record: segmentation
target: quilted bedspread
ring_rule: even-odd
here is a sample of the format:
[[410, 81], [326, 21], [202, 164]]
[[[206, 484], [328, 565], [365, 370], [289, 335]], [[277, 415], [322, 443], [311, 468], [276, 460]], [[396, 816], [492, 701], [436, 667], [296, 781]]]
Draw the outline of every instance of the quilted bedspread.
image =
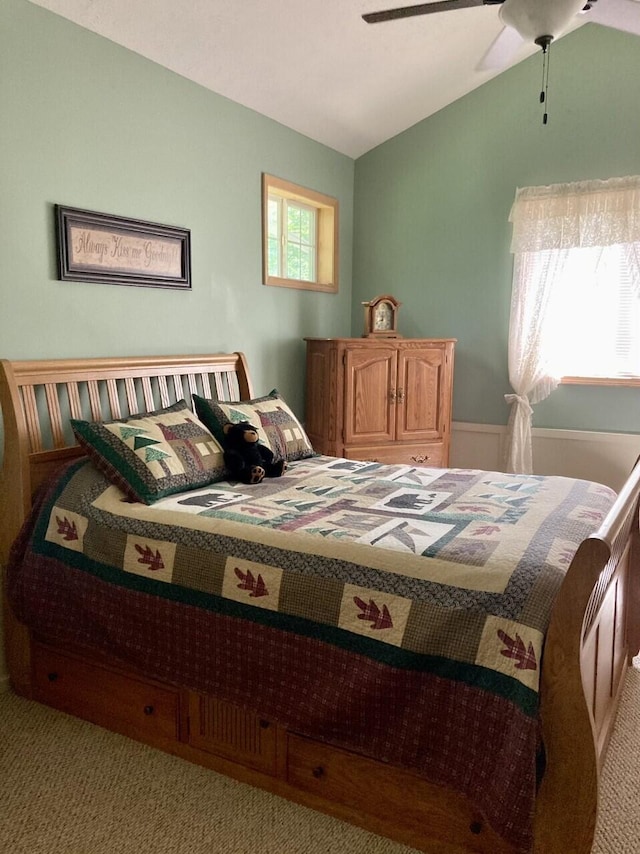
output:
[[14, 547], [9, 569], [9, 597], [19, 617], [46, 639], [106, 650], [157, 678], [205, 692], [254, 709], [300, 732], [412, 770], [467, 794], [491, 825], [519, 850], [528, 851], [541, 747], [537, 715], [540, 662], [553, 600], [579, 543], [599, 525], [616, 496], [603, 485], [563, 478], [383, 465], [319, 456], [292, 464], [283, 477], [250, 486], [227, 482], [168, 497], [151, 506], [130, 502], [87, 461], [74, 462], [44, 493]]

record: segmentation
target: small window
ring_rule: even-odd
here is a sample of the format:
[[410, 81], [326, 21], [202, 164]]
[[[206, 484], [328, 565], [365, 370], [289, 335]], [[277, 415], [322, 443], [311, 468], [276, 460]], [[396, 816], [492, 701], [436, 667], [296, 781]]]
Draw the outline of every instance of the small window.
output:
[[263, 280], [266, 285], [310, 289], [335, 293], [338, 289], [338, 201], [333, 198], [263, 173]]

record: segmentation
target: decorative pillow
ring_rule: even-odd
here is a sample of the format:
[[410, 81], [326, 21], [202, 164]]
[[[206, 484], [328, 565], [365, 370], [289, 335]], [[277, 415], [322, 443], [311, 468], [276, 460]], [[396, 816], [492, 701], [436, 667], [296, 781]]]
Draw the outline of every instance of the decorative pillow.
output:
[[148, 504], [171, 494], [206, 485], [224, 477], [224, 460], [221, 446], [189, 408], [187, 402], [182, 400], [166, 408], [142, 415], [136, 415], [108, 423], [92, 422], [72, 419], [71, 423], [76, 439], [97, 467], [130, 498]]
[[269, 395], [249, 401], [223, 402], [206, 399], [193, 394], [195, 410], [202, 421], [220, 442], [223, 438], [223, 424], [248, 421], [258, 429], [260, 441], [272, 450], [276, 460], [281, 459], [292, 461], [314, 456], [314, 450], [301, 424], [275, 388]]

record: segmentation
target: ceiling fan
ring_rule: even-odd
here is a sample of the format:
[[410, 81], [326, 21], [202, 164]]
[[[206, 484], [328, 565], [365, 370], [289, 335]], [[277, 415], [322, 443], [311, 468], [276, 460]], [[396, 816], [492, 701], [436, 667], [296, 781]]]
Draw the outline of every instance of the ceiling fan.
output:
[[482, 6], [499, 6], [498, 15], [505, 26], [485, 55], [479, 66], [480, 70], [496, 69], [507, 66], [524, 42], [535, 43], [546, 52], [552, 40], [561, 35], [578, 14], [588, 14], [586, 20], [640, 35], [640, 2], [636, 0], [564, 0], [436, 0], [431, 2], [380, 11], [361, 15], [367, 23], [376, 23], [417, 16]]

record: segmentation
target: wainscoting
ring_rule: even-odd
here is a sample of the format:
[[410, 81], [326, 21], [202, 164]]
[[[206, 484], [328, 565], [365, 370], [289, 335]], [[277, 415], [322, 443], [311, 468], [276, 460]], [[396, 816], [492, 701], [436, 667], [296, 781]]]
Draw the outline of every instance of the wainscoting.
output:
[[[609, 433], [555, 429], [533, 428], [533, 458], [535, 474], [558, 475], [586, 479], [605, 484], [616, 490], [620, 489], [640, 453], [640, 434]], [[495, 471], [503, 470], [503, 456], [502, 449], [507, 427], [461, 422], [454, 422], [452, 426], [450, 465], [455, 468], [474, 468]]]

